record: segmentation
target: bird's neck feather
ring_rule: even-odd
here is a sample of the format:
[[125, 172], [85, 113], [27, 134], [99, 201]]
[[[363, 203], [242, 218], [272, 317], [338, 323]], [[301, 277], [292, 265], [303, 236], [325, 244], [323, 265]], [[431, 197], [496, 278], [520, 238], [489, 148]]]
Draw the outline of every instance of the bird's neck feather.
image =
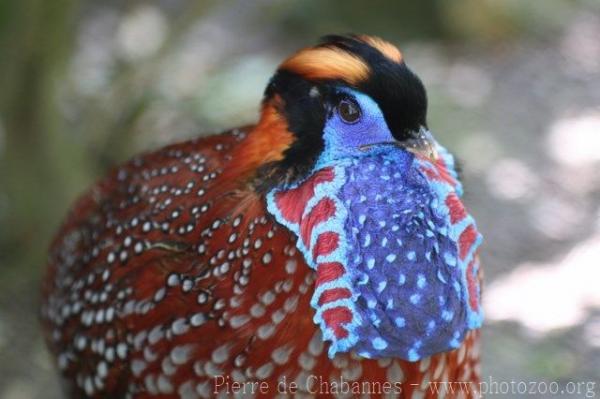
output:
[[288, 129], [287, 122], [277, 109], [273, 103], [268, 103], [263, 106], [259, 122], [252, 128], [243, 144], [236, 149], [233, 158], [244, 164], [250, 169], [256, 169], [262, 165], [282, 160], [284, 156], [284, 151], [295, 141], [295, 136]]

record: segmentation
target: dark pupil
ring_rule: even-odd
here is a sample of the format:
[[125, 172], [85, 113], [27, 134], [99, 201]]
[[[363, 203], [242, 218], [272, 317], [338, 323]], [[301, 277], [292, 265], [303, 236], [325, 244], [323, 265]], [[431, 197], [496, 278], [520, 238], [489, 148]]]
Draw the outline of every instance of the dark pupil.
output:
[[360, 115], [360, 111], [357, 104], [350, 100], [342, 100], [339, 105], [338, 110], [339, 108], [339, 113], [341, 117], [345, 122], [350, 123], [354, 123], [359, 119]]

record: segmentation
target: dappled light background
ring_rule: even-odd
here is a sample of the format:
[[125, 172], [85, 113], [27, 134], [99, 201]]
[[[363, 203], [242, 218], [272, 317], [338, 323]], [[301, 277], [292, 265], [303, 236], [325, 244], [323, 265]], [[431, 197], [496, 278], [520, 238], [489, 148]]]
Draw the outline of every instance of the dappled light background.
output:
[[137, 152], [256, 120], [261, 93], [278, 63], [297, 48], [313, 43], [323, 33], [375, 33], [401, 46], [408, 65], [421, 76], [430, 94], [429, 124], [439, 140], [462, 160], [467, 191], [466, 199], [486, 239], [482, 254], [486, 277], [483, 376], [498, 381], [600, 381], [600, 2], [589, 0], [504, 1], [476, 0], [375, 1], [188, 1], [184, 0], [136, 1], [15, 0], [0, 2], [0, 399], [61, 398], [58, 379], [43, 344], [37, 322], [38, 291], [47, 245], [71, 201], [110, 167]]

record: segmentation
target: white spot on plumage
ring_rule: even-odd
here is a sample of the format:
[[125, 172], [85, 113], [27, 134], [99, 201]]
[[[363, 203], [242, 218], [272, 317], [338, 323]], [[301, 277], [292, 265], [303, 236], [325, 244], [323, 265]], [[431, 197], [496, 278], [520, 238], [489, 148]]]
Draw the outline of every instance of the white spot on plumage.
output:
[[173, 348], [170, 353], [170, 359], [174, 365], [181, 365], [186, 363], [190, 358], [191, 353], [195, 346], [191, 344], [186, 345], [180, 345]]
[[304, 352], [302, 352], [298, 358], [298, 364], [305, 370], [309, 371], [313, 369], [316, 363], [316, 359], [308, 353]]
[[372, 340], [373, 349], [374, 348], [377, 350], [382, 350], [388, 347], [388, 343], [383, 339], [379, 337], [377, 337]]
[[96, 371], [97, 375], [101, 378], [106, 378], [106, 377], [108, 374], [108, 370], [107, 363], [104, 361], [100, 361], [97, 366], [97, 370]]
[[299, 295], [295, 295], [286, 299], [284, 303], [284, 311], [288, 313], [291, 313], [296, 310], [298, 303], [299, 299]]
[[163, 300], [166, 294], [166, 288], [164, 287], [160, 287], [155, 293], [153, 299], [155, 302], [159, 302]]
[[228, 239], [228, 243], [231, 244], [237, 239], [237, 233], [231, 233]]
[[147, 366], [147, 364], [144, 360], [138, 359], [133, 359], [131, 363], [131, 370], [134, 375], [134, 376], [139, 377]]
[[349, 366], [343, 369], [342, 370], [341, 374], [343, 378], [349, 381], [354, 381], [358, 380], [361, 376], [363, 371], [361, 363], [357, 361], [349, 363]]
[[240, 224], [242, 220], [242, 216], [238, 216], [233, 220], [232, 225], [234, 227], [238, 227]]
[[115, 359], [115, 349], [112, 347], [107, 347], [104, 354], [105, 359], [110, 363], [112, 363]]
[[289, 274], [293, 274], [296, 270], [297, 266], [297, 261], [294, 259], [290, 260], [288, 260], [285, 265], [286, 272]]
[[242, 367], [245, 363], [247, 359], [246, 355], [242, 353], [242, 354], [237, 355], [234, 360], [234, 365], [237, 367]]
[[397, 361], [395, 361], [387, 368], [386, 377], [389, 382], [403, 382], [405, 378], [404, 373]]
[[423, 358], [419, 363], [419, 370], [422, 372], [424, 372], [428, 370], [431, 364], [431, 357], [425, 357], [427, 358]]
[[318, 330], [313, 334], [313, 336], [310, 341], [308, 347], [309, 353], [314, 356], [318, 356], [322, 353], [324, 345], [321, 332], [322, 331]]
[[226, 274], [230, 269], [230, 264], [229, 262], [225, 262], [221, 264], [218, 270], [220, 271], [218, 272], [222, 275]]
[[271, 337], [275, 331], [275, 325], [271, 323], [266, 323], [258, 328], [257, 331], [257, 337], [263, 340], [267, 339]]
[[180, 335], [184, 334], [189, 330], [189, 326], [186, 319], [184, 318], [178, 318], [172, 323], [171, 327], [171, 331], [172, 331], [174, 335]]
[[417, 278], [417, 284], [418, 288], [423, 289], [426, 285], [426, 279], [424, 275], [423, 274], [419, 274]]
[[254, 318], [258, 318], [264, 315], [265, 313], [265, 307], [258, 303], [253, 304], [250, 309], [250, 313]]
[[199, 377], [204, 377], [205, 375], [204, 366], [204, 362], [200, 360], [194, 362], [193, 367], [194, 373]]
[[81, 351], [85, 349], [87, 341], [86, 337], [82, 335], [80, 335], [76, 337], [75, 344], [76, 349], [80, 350]]
[[119, 358], [124, 360], [127, 356], [128, 348], [126, 344], [121, 342], [116, 347], [116, 353]]
[[425, 397], [425, 391], [419, 389], [415, 389], [412, 394], [411, 397], [411, 399], [424, 399]]
[[463, 344], [459, 349], [458, 351], [457, 358], [457, 363], [460, 364], [465, 360], [466, 352], [466, 345]]
[[169, 287], [173, 287], [179, 285], [180, 281], [180, 278], [178, 274], [174, 273], [171, 273], [167, 278], [167, 284]]
[[157, 381], [157, 385], [159, 392], [164, 394], [168, 394], [173, 392], [173, 387], [171, 383], [167, 377], [162, 374], [158, 377]]
[[233, 296], [229, 298], [229, 306], [233, 309], [239, 308], [242, 305], [243, 299], [241, 296]]
[[293, 351], [293, 347], [289, 345], [284, 345], [272, 351], [271, 357], [273, 361], [274, 362], [279, 365], [282, 365], [288, 362], [291, 354]]
[[232, 317], [229, 322], [231, 327], [235, 329], [236, 329], [246, 324], [250, 321], [250, 316], [243, 314], [245, 315], [237, 315]]
[[274, 302], [275, 298], [275, 294], [272, 290], [268, 290], [262, 295], [260, 299], [263, 304], [268, 306], [269, 305]]
[[281, 309], [279, 309], [272, 313], [271, 318], [274, 324], [279, 324], [285, 317], [285, 312]]
[[222, 375], [224, 371], [212, 362], [211, 361], [207, 361], [204, 365], [204, 371], [206, 375], [212, 377], [220, 375]]
[[188, 380], [180, 385], [177, 391], [181, 399], [197, 399], [198, 395], [194, 387], [194, 383], [192, 380]]
[[93, 395], [95, 390], [94, 389], [92, 378], [89, 376], [85, 378], [84, 387], [86, 394], [90, 396]]
[[231, 373], [231, 376], [232, 380], [237, 382], [242, 383], [247, 381], [247, 379], [243, 372], [242, 371], [238, 369], [234, 369]]
[[197, 327], [203, 324], [206, 320], [206, 317], [203, 312], [202, 314], [201, 312], [193, 315], [190, 319], [190, 323], [193, 327]]
[[98, 324], [103, 323], [104, 319], [104, 309], [98, 309], [95, 316], [95, 322]]
[[146, 346], [143, 351], [143, 355], [145, 360], [149, 363], [151, 363], [157, 360], [159, 355], [150, 348], [152, 347]]
[[158, 326], [153, 327], [149, 334], [148, 335], [148, 342], [152, 345], [156, 343], [162, 339], [164, 335], [164, 333], [161, 325], [156, 325]]
[[476, 343], [470, 346], [470, 358], [477, 361], [479, 359], [480, 355], [480, 349], [481, 351], [480, 344], [478, 343]]
[[273, 363], [269, 362], [261, 366], [256, 370], [255, 375], [258, 379], [265, 379], [271, 376], [274, 370], [274, 366]]
[[367, 260], [367, 266], [369, 269], [373, 269], [375, 265], [375, 259], [371, 257]]
[[265, 265], [270, 263], [272, 259], [272, 256], [271, 252], [267, 252], [263, 255], [262, 260], [263, 264], [265, 264]]
[[439, 377], [440, 379], [442, 373], [445, 369], [446, 365], [446, 354], [443, 353], [438, 356], [438, 362], [434, 371], [433, 376], [433, 380], [435, 381], [439, 381]]
[[158, 394], [158, 390], [156, 386], [154, 374], [148, 374], [144, 379], [144, 385], [146, 389], [151, 395], [155, 395]]
[[371, 235], [368, 233], [366, 233], [363, 244], [363, 247], [366, 248], [370, 245], [371, 241]]
[[337, 368], [340, 369], [347, 367], [348, 363], [348, 359], [346, 355], [342, 354], [340, 355], [336, 355], [332, 360], [333, 365]]
[[304, 392], [309, 392], [313, 391], [313, 387], [316, 381], [316, 379], [315, 378], [311, 378], [312, 375], [305, 371], [301, 371], [297, 376], [295, 380], [295, 384], [296, 383], [299, 390], [299, 391]]
[[162, 360], [161, 365], [161, 369], [164, 374], [168, 376], [171, 376], [175, 374], [177, 370], [175, 366], [171, 361], [169, 357], [164, 357]]
[[220, 364], [225, 362], [229, 357], [229, 353], [230, 345], [228, 344], [224, 344], [213, 350], [211, 357], [212, 361], [216, 364]]
[[202, 292], [197, 295], [197, 303], [200, 304], [204, 304], [207, 302], [208, 298], [208, 297], [207, 293], [203, 292]]

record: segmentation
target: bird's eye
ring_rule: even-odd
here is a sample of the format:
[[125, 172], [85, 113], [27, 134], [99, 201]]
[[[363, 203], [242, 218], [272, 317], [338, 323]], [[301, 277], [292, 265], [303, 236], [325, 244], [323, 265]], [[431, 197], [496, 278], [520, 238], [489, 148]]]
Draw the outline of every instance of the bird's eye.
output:
[[350, 99], [342, 99], [338, 105], [337, 109], [339, 115], [344, 122], [350, 124], [356, 123], [359, 119], [361, 114], [359, 105], [354, 100]]

